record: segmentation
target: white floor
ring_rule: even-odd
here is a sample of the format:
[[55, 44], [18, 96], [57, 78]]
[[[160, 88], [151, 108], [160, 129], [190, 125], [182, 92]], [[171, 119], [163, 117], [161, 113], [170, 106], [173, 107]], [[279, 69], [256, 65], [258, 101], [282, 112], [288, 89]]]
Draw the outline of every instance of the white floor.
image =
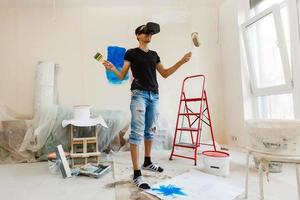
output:
[[[95, 179], [87, 177], [75, 177], [64, 180], [60, 174], [50, 174], [47, 162], [40, 163], [0, 165], [0, 199], [18, 200], [22, 199], [31, 200], [64, 200], [68, 199], [77, 200], [101, 199], [112, 200], [116, 199], [116, 190], [113, 183], [120, 180], [115, 179], [115, 175], [112, 171], [105, 175], [99, 179]], [[297, 194], [295, 167], [292, 165], [284, 165], [282, 173], [274, 174], [270, 174], [270, 183], [265, 182], [265, 199], [270, 200], [294, 200], [298, 199]], [[244, 186], [245, 168], [245, 154], [231, 148], [230, 152], [232, 157], [231, 162], [231, 169], [230, 176], [226, 178], [230, 183], [235, 185]], [[153, 152], [155, 160], [159, 161], [165, 168], [165, 175], [159, 177], [166, 177], [170, 178], [169, 174], [174, 174], [174, 169], [178, 168], [187, 170], [194, 167], [192, 161], [178, 158], [176, 158], [172, 161], [168, 161], [169, 151], [160, 151], [158, 152]], [[130, 164], [131, 166], [130, 156], [129, 152], [123, 152], [113, 155], [114, 160], [124, 164], [124, 166], [118, 166], [124, 168], [123, 172], [125, 179], [130, 179], [131, 171]], [[258, 180], [257, 171], [253, 166], [250, 172], [249, 199], [254, 200], [259, 199], [258, 192]], [[196, 168], [201, 168], [201, 158], [199, 164]], [[237, 199], [244, 199], [240, 197]]]

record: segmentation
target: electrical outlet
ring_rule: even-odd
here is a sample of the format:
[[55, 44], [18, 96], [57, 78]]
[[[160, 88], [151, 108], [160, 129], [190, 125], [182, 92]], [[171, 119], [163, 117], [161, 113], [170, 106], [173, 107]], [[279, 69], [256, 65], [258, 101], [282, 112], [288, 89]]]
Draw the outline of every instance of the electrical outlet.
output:
[[235, 136], [231, 136], [231, 140], [233, 141], [237, 141], [239, 139]]

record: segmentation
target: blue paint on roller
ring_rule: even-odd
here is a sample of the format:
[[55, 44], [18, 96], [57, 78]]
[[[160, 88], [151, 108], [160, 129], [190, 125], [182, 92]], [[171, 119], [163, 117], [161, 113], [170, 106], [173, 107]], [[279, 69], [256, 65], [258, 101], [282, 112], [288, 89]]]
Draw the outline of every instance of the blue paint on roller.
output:
[[187, 194], [182, 191], [183, 189], [170, 184], [168, 185], [162, 185], [158, 188], [152, 188], [152, 190], [157, 192], [157, 193], [162, 195], [164, 196], [175, 197], [176, 195], [187, 196]]
[[[114, 64], [120, 72], [124, 63], [124, 57], [126, 50], [125, 48], [116, 46], [108, 46], [107, 51], [107, 60]], [[120, 80], [112, 71], [108, 70], [106, 70], [106, 76], [109, 82], [113, 84], [120, 84], [124, 82], [125, 81]], [[128, 80], [129, 78], [128, 72], [123, 80]]]

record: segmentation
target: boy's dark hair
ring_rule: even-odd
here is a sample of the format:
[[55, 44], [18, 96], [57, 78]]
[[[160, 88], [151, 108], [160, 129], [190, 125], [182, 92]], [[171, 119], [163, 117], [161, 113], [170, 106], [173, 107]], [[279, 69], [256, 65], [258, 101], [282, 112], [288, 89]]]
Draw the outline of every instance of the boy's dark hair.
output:
[[138, 35], [144, 33], [144, 28], [147, 26], [145, 25], [141, 25], [135, 29], [135, 35]]

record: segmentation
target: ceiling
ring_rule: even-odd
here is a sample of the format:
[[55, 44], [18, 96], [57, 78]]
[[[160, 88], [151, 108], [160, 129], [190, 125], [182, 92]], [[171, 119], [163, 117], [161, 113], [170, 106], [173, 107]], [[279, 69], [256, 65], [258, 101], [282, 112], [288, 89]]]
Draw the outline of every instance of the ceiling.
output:
[[25, 7], [23, 8], [30, 7], [54, 7], [52, 6], [60, 7], [64, 7], [97, 6], [117, 6], [115, 5], [124, 6], [152, 6], [182, 6], [180, 5], [189, 6], [200, 5], [207, 6], [217, 6], [226, 0], [0, 0], [0, 7]]

